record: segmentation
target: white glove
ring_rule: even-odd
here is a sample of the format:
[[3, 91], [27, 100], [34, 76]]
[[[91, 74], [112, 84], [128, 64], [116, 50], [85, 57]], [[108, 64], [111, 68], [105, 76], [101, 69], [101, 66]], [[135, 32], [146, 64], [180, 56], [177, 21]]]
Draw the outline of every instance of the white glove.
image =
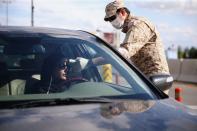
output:
[[119, 48], [118, 49], [118, 50], [122, 55], [128, 59], [130, 58], [128, 50], [124, 49], [126, 48], [121, 47]]
[[82, 70], [86, 68], [87, 64], [89, 61], [89, 60], [81, 57], [77, 57], [76, 60], [77, 61], [79, 62], [80, 66], [80, 67]]
[[76, 59], [69, 59], [69, 62], [74, 72], [79, 72], [84, 69], [85, 69], [89, 60], [81, 57], [77, 57]]
[[70, 67], [71, 67], [69, 71], [70, 71], [68, 75], [70, 76], [67, 76], [72, 78], [73, 77], [80, 77], [82, 75], [81, 72], [82, 70], [86, 68], [88, 61], [89, 60], [81, 57], [77, 57], [76, 59], [69, 59], [69, 63]]

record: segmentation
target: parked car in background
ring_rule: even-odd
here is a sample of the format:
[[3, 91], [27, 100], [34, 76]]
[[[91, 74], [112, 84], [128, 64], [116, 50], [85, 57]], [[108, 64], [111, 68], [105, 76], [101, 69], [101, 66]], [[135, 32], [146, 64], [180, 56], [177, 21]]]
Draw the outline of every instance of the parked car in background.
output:
[[133, 130], [137, 131], [146, 130], [172, 130], [183, 131], [187, 130], [194, 131], [197, 129], [197, 112], [170, 98], [161, 91], [162, 88], [158, 87], [145, 77], [141, 72], [109, 45], [96, 36], [87, 32], [62, 29], [30, 27], [6, 27], [2, 26], [0, 29], [0, 129], [3, 131], [24, 131], [26, 130], [31, 131], [40, 130], [45, 131], [66, 130], [70, 131], [83, 130], [101, 130], [105, 131], [112, 130]]

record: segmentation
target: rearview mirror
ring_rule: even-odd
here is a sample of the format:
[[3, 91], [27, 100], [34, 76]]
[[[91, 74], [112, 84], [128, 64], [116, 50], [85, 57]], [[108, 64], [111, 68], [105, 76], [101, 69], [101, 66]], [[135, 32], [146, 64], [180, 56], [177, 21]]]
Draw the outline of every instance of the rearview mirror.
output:
[[157, 87], [161, 90], [163, 91], [167, 90], [171, 88], [173, 83], [173, 77], [170, 75], [166, 75], [160, 74], [162, 75], [156, 75], [150, 76], [150, 79], [156, 87]]

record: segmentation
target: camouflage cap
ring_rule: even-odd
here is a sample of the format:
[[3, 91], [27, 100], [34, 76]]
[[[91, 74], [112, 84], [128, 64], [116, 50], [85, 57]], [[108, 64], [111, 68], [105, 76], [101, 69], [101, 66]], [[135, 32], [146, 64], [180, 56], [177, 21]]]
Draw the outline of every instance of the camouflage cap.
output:
[[107, 19], [115, 15], [117, 10], [124, 7], [124, 5], [122, 1], [121, 0], [117, 0], [115, 1], [110, 3], [106, 6], [105, 11], [106, 14], [104, 20], [107, 21], [109, 20]]

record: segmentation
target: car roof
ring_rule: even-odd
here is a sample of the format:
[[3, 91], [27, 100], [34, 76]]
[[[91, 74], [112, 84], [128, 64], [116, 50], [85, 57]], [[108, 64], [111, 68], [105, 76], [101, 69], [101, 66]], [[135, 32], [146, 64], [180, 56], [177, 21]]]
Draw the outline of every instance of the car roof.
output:
[[97, 37], [95, 35], [85, 31], [79, 30], [72, 30], [60, 28], [54, 28], [42, 27], [38, 27], [22, 26], [0, 26], [0, 34], [22, 34], [20, 35], [25, 34], [40, 36], [45, 35], [51, 36], [55, 36], [53, 35], [58, 36], [56, 35], [61, 36], [61, 35], [64, 36], [71, 36], [81, 38], [89, 39]]

